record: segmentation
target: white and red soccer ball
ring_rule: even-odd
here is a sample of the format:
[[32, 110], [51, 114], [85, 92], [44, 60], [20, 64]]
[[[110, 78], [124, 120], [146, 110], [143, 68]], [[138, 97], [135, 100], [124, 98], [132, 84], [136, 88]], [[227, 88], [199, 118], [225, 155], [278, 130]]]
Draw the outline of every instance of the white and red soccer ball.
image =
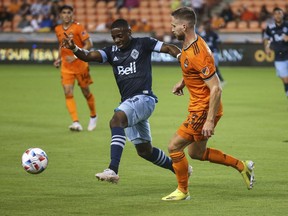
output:
[[22, 165], [26, 172], [33, 174], [38, 174], [42, 172], [47, 168], [48, 162], [48, 157], [47, 155], [42, 149], [38, 148], [29, 148], [23, 153], [22, 158]]

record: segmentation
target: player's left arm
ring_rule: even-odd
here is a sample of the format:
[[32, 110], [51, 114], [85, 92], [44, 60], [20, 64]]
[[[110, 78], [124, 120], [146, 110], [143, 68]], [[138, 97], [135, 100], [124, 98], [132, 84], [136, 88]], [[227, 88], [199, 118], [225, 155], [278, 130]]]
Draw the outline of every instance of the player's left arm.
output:
[[215, 124], [214, 124], [216, 116], [218, 112], [220, 106], [221, 100], [222, 90], [221, 86], [220, 81], [216, 73], [209, 79], [204, 81], [210, 90], [210, 94], [209, 107], [207, 118], [202, 130], [202, 134], [206, 137], [210, 137], [214, 134], [214, 130]]
[[181, 54], [181, 52], [180, 47], [179, 49], [176, 45], [164, 43], [163, 44], [160, 50], [161, 53], [167, 53], [176, 58], [180, 56], [177, 54]]
[[172, 93], [178, 96], [180, 96], [184, 95], [183, 88], [185, 87], [185, 83], [183, 77], [180, 81], [173, 86]]

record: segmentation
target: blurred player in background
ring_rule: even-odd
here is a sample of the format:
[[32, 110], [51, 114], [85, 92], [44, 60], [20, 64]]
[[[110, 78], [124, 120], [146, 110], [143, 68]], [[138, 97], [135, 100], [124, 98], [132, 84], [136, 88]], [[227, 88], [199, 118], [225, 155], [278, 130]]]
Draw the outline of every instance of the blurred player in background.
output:
[[275, 23], [271, 24], [269, 24], [264, 32], [264, 42], [265, 50], [268, 55], [270, 55], [271, 51], [274, 50], [275, 56], [274, 65], [276, 69], [276, 73], [277, 75], [282, 81], [284, 85], [284, 88], [286, 96], [288, 97], [288, 22], [284, 22], [284, 13], [282, 9], [277, 7], [273, 9], [273, 16]]
[[172, 14], [172, 32], [179, 41], [183, 41], [183, 46], [180, 58], [180, 63], [182, 70], [183, 77], [181, 81], [176, 84], [173, 89], [173, 93], [180, 96], [183, 95], [183, 88], [186, 87], [190, 94], [190, 100], [188, 109], [189, 113], [186, 120], [182, 124], [172, 138], [169, 144], [168, 149], [173, 163], [173, 167], [178, 181], [178, 186], [176, 190], [167, 196], [161, 199], [165, 201], [186, 200], [190, 198], [188, 187], [188, 177], [187, 173], [188, 167], [188, 161], [183, 150], [187, 147], [189, 156], [193, 159], [210, 162], [223, 165], [230, 166], [240, 172], [248, 189], [252, 189], [254, 178], [254, 161], [242, 161], [217, 149], [207, 147], [208, 139], [214, 134], [214, 130], [223, 113], [221, 99], [222, 89], [219, 79], [217, 75], [213, 57], [211, 51], [203, 39], [195, 33], [196, 15], [192, 9], [187, 7], [176, 9]]
[[[151, 55], [153, 51], [164, 53], [168, 53], [175, 57], [180, 53], [180, 49], [173, 45], [164, 43], [153, 38], [148, 37], [138, 38], [133, 38], [131, 34], [131, 29], [127, 21], [123, 19], [118, 19], [112, 23], [111, 30], [111, 35], [115, 44], [96, 51], [90, 51], [84, 50], [75, 45], [69, 37], [65, 42], [65, 46], [73, 50], [76, 56], [85, 61], [95, 61], [101, 63], [108, 62], [112, 67], [121, 97], [121, 104], [114, 110], [114, 114], [110, 122], [111, 135], [110, 152], [111, 161], [108, 167], [101, 173], [97, 173], [96, 176], [99, 180], [115, 183], [119, 181], [118, 171], [123, 150], [126, 143], [126, 136], [134, 145], [139, 156], [151, 162], [156, 165], [174, 172], [171, 159], [165, 155], [162, 150], [152, 146], [151, 141], [152, 141], [149, 121], [148, 120], [154, 110], [158, 100], [152, 90], [152, 76]], [[190, 169], [189, 174], [193, 171]]]
[[62, 41], [65, 37], [64, 33], [65, 33], [74, 40], [75, 44], [80, 47], [84, 49], [88, 50], [92, 48], [92, 43], [89, 37], [89, 35], [86, 31], [83, 26], [78, 23], [73, 21], [73, 9], [70, 5], [65, 5], [60, 8], [60, 17], [63, 23], [55, 27], [55, 32], [57, 37], [60, 44], [59, 49], [59, 57], [54, 61], [54, 66], [58, 68], [61, 64], [61, 77], [66, 101], [66, 105], [72, 119], [73, 123], [68, 127], [72, 131], [81, 131], [83, 130], [82, 126], [79, 121], [75, 100], [73, 92], [76, 79], [87, 102], [90, 112], [90, 119], [88, 127], [88, 131], [92, 131], [96, 128], [97, 120], [96, 108], [95, 101], [93, 94], [90, 92], [89, 85], [93, 83], [93, 82], [90, 76], [88, 63], [81, 60], [76, 57], [71, 50], [61, 46]]
[[210, 21], [206, 21], [204, 22], [203, 23], [203, 31], [200, 32], [200, 35], [205, 41], [211, 50], [213, 54], [214, 59], [216, 68], [216, 72], [220, 80], [222, 87], [225, 83], [224, 79], [219, 69], [219, 46], [220, 42], [221, 42], [218, 34], [212, 29]]

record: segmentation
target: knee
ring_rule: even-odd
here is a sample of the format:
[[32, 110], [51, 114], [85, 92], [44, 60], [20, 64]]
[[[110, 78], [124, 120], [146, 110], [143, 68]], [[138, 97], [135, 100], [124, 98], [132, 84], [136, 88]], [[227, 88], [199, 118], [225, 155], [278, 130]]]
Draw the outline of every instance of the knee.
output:
[[169, 144], [168, 147], [168, 152], [171, 153], [177, 152], [178, 148], [175, 148], [177, 147], [172, 144]]
[[126, 128], [128, 125], [128, 121], [126, 115], [123, 111], [117, 111], [119, 112], [115, 112], [109, 123], [110, 127], [111, 128], [115, 127], [119, 127]]
[[197, 160], [203, 160], [203, 158], [205, 151], [198, 149], [200, 150], [195, 151], [195, 148], [194, 151], [188, 151], [188, 153], [190, 157], [191, 158]]
[[185, 146], [183, 146], [179, 144], [177, 144], [172, 141], [171, 141], [168, 146], [168, 151], [169, 153], [173, 153], [177, 152], [184, 151]]
[[65, 93], [65, 98], [68, 99], [73, 99], [74, 98], [73, 94], [67, 93]]
[[116, 118], [118, 117], [113, 116], [109, 123], [110, 127], [110, 128], [119, 127], [120, 127], [121, 123], [120, 119]]
[[138, 148], [136, 147], [137, 152], [138, 156], [139, 156], [146, 159], [147, 158], [148, 158], [152, 155], [152, 151], [153, 151], [152, 147], [148, 146], [143, 147], [143, 146], [140, 148]]

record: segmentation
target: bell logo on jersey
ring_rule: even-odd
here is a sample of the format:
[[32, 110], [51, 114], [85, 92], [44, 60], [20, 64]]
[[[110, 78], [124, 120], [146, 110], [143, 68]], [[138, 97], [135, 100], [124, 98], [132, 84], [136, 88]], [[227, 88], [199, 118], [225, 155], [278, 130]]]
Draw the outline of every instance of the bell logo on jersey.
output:
[[131, 65], [125, 68], [122, 66], [117, 66], [118, 71], [118, 75], [127, 75], [131, 74], [136, 73], [136, 62], [132, 62], [129, 64]]

